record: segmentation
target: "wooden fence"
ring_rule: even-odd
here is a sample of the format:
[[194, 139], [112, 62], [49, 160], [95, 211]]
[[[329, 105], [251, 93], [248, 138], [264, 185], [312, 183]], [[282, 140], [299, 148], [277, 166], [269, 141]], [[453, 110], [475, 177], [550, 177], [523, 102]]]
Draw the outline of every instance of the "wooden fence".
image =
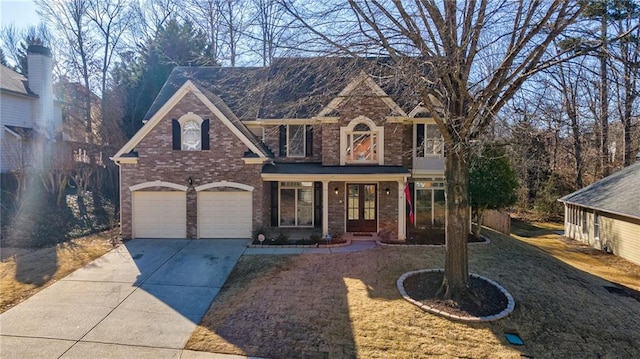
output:
[[496, 210], [485, 210], [483, 215], [482, 224], [487, 227], [491, 228], [499, 232], [509, 235], [511, 231], [510, 228], [511, 219], [509, 213]]

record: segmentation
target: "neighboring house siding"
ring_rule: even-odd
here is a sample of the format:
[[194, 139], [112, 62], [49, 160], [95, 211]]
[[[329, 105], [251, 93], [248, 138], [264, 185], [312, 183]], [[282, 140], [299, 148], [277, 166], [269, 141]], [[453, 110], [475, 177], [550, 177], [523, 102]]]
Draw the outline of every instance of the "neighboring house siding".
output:
[[34, 126], [32, 108], [35, 104], [35, 99], [31, 99], [24, 97], [14, 96], [6, 94], [2, 94], [1, 98], [2, 106], [2, 125], [8, 125], [24, 127], [28, 127], [30, 128]]
[[[577, 206], [569, 205], [565, 205], [565, 236], [601, 250], [609, 251], [636, 264], [640, 264], [640, 220], [597, 211]], [[595, 223], [596, 213], [599, 218], [599, 235], [596, 237]], [[582, 216], [586, 216], [586, 221], [582, 221]]]
[[[123, 237], [128, 238], [132, 237], [131, 210], [132, 195], [129, 187], [136, 184], [159, 180], [188, 186], [188, 177], [192, 178], [193, 182], [187, 192], [187, 238], [197, 238], [197, 194], [193, 187], [216, 182], [225, 181], [240, 183], [255, 187], [252, 193], [253, 203], [253, 229], [262, 225], [263, 214], [263, 183], [260, 176], [262, 165], [245, 165], [242, 159], [247, 147], [236, 135], [211, 113], [207, 107], [192, 94], [187, 94], [156, 126], [136, 147], [139, 157], [137, 164], [121, 164], [121, 187], [123, 223], [122, 232]], [[191, 111], [204, 119], [210, 119], [210, 139], [211, 149], [204, 151], [181, 151], [172, 149], [172, 119], [177, 119]]]
[[609, 248], [614, 254], [640, 265], [640, 220], [636, 220], [617, 216], [604, 213], [600, 213], [600, 238], [603, 248]]

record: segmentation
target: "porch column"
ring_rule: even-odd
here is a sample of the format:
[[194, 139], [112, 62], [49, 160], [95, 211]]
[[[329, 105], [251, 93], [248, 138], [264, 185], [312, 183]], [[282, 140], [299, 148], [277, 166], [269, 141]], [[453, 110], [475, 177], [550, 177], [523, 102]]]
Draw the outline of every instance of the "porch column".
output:
[[322, 183], [322, 226], [323, 236], [329, 235], [329, 219], [328, 212], [329, 192], [328, 187], [329, 181], [325, 180]]
[[404, 185], [405, 187], [404, 181], [398, 181], [398, 199], [399, 197], [398, 204], [398, 240], [406, 240], [406, 200], [404, 190]]

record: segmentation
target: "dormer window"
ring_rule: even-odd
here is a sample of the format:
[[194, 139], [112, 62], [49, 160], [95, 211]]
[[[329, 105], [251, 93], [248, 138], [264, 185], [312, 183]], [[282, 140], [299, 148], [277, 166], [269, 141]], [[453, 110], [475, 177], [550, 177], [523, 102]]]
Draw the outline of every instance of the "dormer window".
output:
[[374, 122], [367, 118], [360, 116], [352, 121], [348, 126], [341, 128], [341, 164], [383, 164], [383, 128], [376, 126]]
[[203, 119], [196, 115], [190, 112], [179, 119], [173, 119], [172, 124], [173, 150], [191, 151], [210, 150], [209, 137], [210, 119]]
[[194, 120], [190, 120], [185, 122], [182, 129], [182, 150], [188, 151], [197, 150], [201, 150], [201, 130], [200, 125]]

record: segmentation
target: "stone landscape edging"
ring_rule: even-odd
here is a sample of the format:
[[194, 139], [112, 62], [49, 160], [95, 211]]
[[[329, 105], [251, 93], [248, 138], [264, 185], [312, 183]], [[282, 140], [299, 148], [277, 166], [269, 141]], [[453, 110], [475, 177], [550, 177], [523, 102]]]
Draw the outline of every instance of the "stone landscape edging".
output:
[[425, 269], [407, 272], [400, 276], [397, 282], [397, 288], [404, 299], [424, 310], [430, 313], [440, 315], [452, 319], [469, 322], [485, 322], [499, 320], [509, 315], [515, 309], [515, 301], [513, 297], [506, 289], [496, 282], [492, 280], [477, 274], [471, 273], [469, 276], [483, 280], [493, 285], [497, 288], [504, 294], [508, 301], [507, 306], [504, 310], [499, 313], [493, 315], [476, 317], [477, 316], [461, 316], [445, 312], [437, 309], [413, 299], [406, 292], [404, 288], [404, 282], [408, 277], [422, 273], [440, 272], [444, 272], [444, 269], [440, 268], [434, 269]]
[[[392, 243], [388, 243], [377, 240], [377, 244], [383, 246], [392, 246], [390, 247], [397, 246], [403, 246], [408, 247], [406, 246], [427, 247], [444, 247], [447, 245], [445, 244], [412, 244]], [[491, 243], [490, 239], [488, 237], [482, 236], [480, 237], [484, 240], [481, 242], [469, 242], [466, 244], [471, 245], [487, 245]]]

